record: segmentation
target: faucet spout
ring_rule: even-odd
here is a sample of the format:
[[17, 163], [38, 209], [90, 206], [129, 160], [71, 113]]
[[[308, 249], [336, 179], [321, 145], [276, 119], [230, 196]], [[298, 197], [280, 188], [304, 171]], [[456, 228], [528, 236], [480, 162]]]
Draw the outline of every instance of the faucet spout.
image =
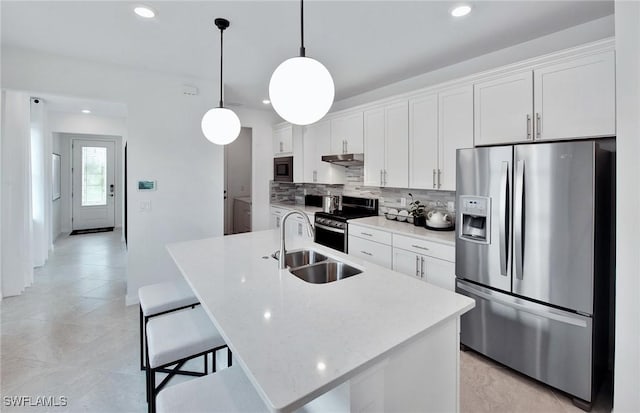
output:
[[286, 230], [286, 221], [289, 216], [296, 214], [302, 216], [305, 221], [307, 225], [307, 231], [310, 237], [314, 237], [314, 229], [308, 216], [303, 212], [299, 210], [294, 209], [284, 214], [281, 220], [280, 225], [280, 245], [279, 256], [278, 260], [280, 269], [286, 269], [286, 248], [285, 244]]

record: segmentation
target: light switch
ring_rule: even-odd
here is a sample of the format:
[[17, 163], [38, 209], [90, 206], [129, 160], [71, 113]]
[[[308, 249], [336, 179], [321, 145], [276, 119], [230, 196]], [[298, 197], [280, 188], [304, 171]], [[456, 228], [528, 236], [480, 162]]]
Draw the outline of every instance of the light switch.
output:
[[405, 197], [401, 197], [400, 199], [400, 203], [401, 207], [406, 207], [407, 203], [406, 201], [407, 201]]
[[144, 200], [140, 201], [140, 211], [143, 212], [147, 212], [151, 211], [151, 201], [149, 200]]

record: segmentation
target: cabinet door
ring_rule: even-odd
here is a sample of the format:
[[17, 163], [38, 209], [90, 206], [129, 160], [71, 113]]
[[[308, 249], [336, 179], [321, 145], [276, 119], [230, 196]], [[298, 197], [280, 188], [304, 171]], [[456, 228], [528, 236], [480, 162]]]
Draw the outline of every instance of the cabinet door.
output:
[[456, 150], [463, 148], [473, 148], [473, 87], [469, 85], [444, 92], [439, 94], [439, 162], [436, 180], [438, 189], [456, 191]]
[[408, 102], [404, 101], [396, 104], [388, 105], [385, 109], [385, 166], [383, 176], [384, 186], [399, 188], [404, 188], [408, 187]]
[[421, 278], [421, 266], [420, 255], [411, 252], [396, 248], [393, 248], [393, 270], [407, 275], [413, 276], [417, 278]]
[[362, 112], [358, 112], [331, 120], [331, 149], [333, 154], [352, 153], [363, 153], [363, 116]]
[[[303, 142], [303, 174], [305, 183], [314, 183], [318, 182], [318, 169], [320, 161], [320, 155], [318, 151], [318, 145], [321, 138], [321, 133], [323, 129], [327, 129], [328, 122], [322, 122], [304, 127]], [[329, 135], [327, 135], [325, 139], [329, 140]]]
[[474, 133], [476, 146], [503, 143], [523, 142], [532, 139], [533, 85], [533, 73], [529, 71], [475, 84], [474, 89]]
[[610, 51], [600, 54], [581, 58], [539, 69], [534, 72], [536, 140], [567, 139], [615, 135], [615, 74], [614, 51]]
[[348, 240], [348, 254], [374, 263], [390, 269], [392, 268], [392, 248], [390, 245], [386, 245], [363, 239], [349, 235]]
[[433, 284], [451, 291], [455, 291], [455, 263], [427, 256], [424, 256], [422, 265], [424, 266], [424, 270], [427, 282]]
[[438, 97], [435, 93], [430, 95], [413, 99], [409, 101], [409, 188], [428, 189], [436, 189], [436, 171], [438, 167]]
[[293, 129], [292, 125], [288, 125], [274, 130], [273, 135], [273, 150], [275, 155], [278, 155], [286, 153], [291, 153], [293, 149]]
[[385, 164], [385, 108], [379, 108], [366, 111], [364, 114], [364, 134], [365, 138], [364, 149], [364, 186], [383, 186], [383, 172]]

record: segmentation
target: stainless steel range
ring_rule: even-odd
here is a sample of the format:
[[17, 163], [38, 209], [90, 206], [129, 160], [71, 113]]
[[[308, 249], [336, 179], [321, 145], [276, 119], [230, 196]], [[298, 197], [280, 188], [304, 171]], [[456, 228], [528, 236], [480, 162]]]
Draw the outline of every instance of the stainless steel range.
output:
[[319, 212], [315, 213], [315, 242], [348, 254], [348, 220], [365, 217], [378, 215], [378, 201], [377, 199], [342, 196], [342, 209], [333, 213]]

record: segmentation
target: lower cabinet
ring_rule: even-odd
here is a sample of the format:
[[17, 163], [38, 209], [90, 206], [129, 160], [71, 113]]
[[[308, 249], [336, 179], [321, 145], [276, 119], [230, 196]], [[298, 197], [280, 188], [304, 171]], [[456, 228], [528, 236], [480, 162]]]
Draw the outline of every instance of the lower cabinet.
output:
[[391, 245], [387, 245], [351, 235], [348, 236], [348, 254], [374, 263], [390, 269], [392, 268], [392, 249]]
[[393, 270], [405, 274], [410, 275], [451, 291], [455, 291], [455, 264], [452, 262], [429, 256], [416, 253], [398, 248], [393, 248]]

